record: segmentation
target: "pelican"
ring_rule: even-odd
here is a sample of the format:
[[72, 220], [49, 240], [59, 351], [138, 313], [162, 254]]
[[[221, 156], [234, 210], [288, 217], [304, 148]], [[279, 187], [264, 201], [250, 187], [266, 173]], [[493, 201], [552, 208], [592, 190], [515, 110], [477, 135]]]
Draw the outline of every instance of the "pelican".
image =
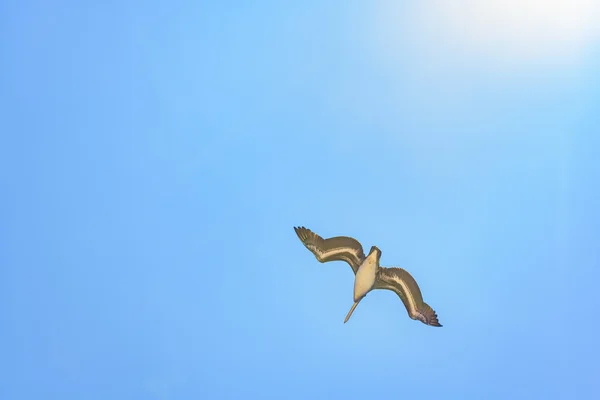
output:
[[367, 256], [365, 256], [362, 246], [355, 238], [341, 236], [325, 239], [305, 227], [294, 227], [295, 232], [306, 248], [311, 251], [319, 262], [323, 263], [331, 261], [344, 261], [348, 263], [355, 274], [354, 291], [354, 302], [344, 321], [345, 324], [349, 319], [359, 303], [369, 292], [375, 289], [387, 289], [396, 293], [403, 303], [411, 319], [418, 320], [427, 325], [441, 328], [436, 312], [424, 301], [419, 287], [413, 277], [405, 269], [394, 267], [387, 268], [379, 265], [381, 251], [377, 246], [372, 246]]

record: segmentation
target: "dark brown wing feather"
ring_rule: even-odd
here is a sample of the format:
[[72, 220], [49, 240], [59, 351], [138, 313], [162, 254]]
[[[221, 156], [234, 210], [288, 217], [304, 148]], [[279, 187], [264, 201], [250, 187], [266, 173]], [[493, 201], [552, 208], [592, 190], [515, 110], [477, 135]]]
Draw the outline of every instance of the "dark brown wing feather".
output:
[[380, 267], [374, 289], [386, 289], [394, 291], [401, 299], [410, 317], [431, 326], [441, 327], [436, 313], [428, 304], [423, 301], [422, 295], [419, 287], [416, 281], [407, 271], [401, 268], [392, 267], [390, 268]]
[[341, 236], [324, 239], [319, 235], [304, 227], [293, 227], [296, 233], [307, 249], [311, 251], [320, 262], [339, 261], [346, 261], [350, 266], [355, 274], [361, 264], [365, 258], [364, 252], [361, 244], [356, 239], [349, 237]]

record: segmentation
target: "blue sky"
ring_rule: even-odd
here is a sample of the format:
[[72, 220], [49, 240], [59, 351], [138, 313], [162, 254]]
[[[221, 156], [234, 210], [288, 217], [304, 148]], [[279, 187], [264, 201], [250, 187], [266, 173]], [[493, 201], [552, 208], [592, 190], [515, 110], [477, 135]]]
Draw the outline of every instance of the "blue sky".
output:
[[[6, 1], [0, 5], [0, 87], [0, 181], [4, 190], [0, 202], [0, 399], [234, 399], [247, 398], [582, 399], [595, 398], [600, 387], [598, 306], [600, 195], [600, 116], [600, 46], [590, 18], [600, 16], [586, 1], [531, 3], [526, 13], [512, 0], [504, 11], [474, 7], [464, 14], [438, 0], [430, 8], [411, 2], [191, 2]], [[382, 249], [382, 265], [404, 267], [418, 280], [426, 301], [436, 310], [444, 328], [432, 328], [409, 319], [396, 294], [380, 290], [367, 295], [346, 325], [342, 322], [352, 303], [353, 275], [344, 263], [319, 264], [294, 235], [294, 225], [304, 225], [324, 236], [349, 235]], [[476, 24], [487, 15], [495, 24]]]

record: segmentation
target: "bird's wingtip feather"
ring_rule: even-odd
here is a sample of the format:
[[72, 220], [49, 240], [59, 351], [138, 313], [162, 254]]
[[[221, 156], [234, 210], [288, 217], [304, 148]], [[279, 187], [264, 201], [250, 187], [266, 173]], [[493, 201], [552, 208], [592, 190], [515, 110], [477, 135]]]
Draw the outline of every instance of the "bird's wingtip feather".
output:
[[421, 314], [418, 318], [422, 322], [427, 325], [435, 327], [442, 327], [442, 324], [440, 324], [437, 314], [428, 304], [424, 303], [421, 309]]

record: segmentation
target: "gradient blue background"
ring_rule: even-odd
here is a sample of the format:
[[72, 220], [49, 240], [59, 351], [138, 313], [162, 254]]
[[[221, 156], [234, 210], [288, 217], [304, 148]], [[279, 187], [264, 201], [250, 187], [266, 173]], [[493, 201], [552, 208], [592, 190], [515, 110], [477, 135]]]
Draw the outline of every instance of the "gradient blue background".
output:
[[[593, 47], [574, 66], [526, 66], [505, 71], [473, 65], [433, 66], [420, 63], [418, 44], [405, 37], [405, 63], [390, 64], [377, 55], [367, 29], [372, 2], [141, 2], [5, 1], [0, 4], [0, 184], [0, 399], [507, 399], [594, 399], [600, 390], [599, 337], [600, 219], [600, 53]], [[401, 266], [413, 274], [445, 327], [433, 328], [409, 319], [395, 293], [375, 291], [362, 302], [347, 325], [341, 322], [352, 303], [353, 274], [344, 263], [319, 264], [294, 236], [294, 225], [304, 225], [324, 236], [349, 235], [383, 250], [382, 264]]]

